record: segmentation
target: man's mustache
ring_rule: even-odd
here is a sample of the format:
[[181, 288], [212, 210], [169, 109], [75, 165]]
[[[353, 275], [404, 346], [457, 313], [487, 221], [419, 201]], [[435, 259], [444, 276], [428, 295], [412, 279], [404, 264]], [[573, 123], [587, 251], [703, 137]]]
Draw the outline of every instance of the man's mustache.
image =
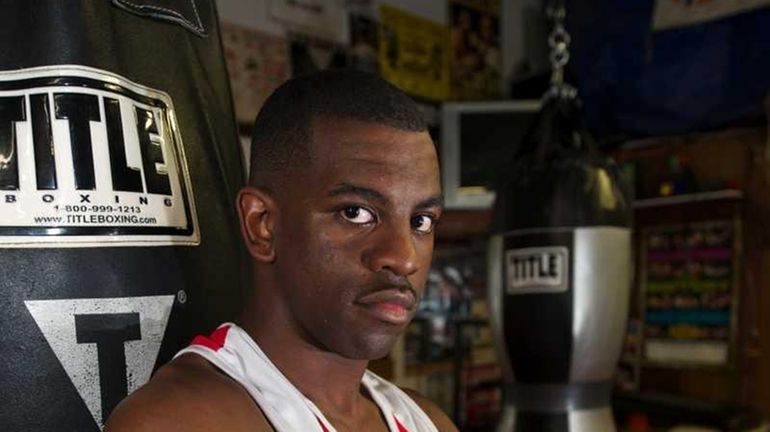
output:
[[417, 302], [419, 302], [420, 298], [411, 282], [405, 277], [401, 276], [384, 274], [385, 275], [378, 275], [374, 281], [356, 296], [360, 298], [376, 292], [388, 290], [397, 290], [401, 292], [408, 292], [412, 294]]

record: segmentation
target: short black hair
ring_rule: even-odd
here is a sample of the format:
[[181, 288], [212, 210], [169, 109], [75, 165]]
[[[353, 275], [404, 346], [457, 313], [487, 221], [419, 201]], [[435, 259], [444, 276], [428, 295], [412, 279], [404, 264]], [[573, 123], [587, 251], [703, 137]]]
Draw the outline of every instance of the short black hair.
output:
[[333, 69], [320, 71], [290, 79], [275, 90], [265, 102], [256, 119], [252, 134], [250, 170], [253, 185], [261, 175], [279, 174], [290, 168], [305, 166], [311, 161], [312, 120], [321, 117], [356, 120], [381, 124], [401, 130], [419, 132], [428, 129], [415, 102], [398, 88], [374, 74], [350, 69]]

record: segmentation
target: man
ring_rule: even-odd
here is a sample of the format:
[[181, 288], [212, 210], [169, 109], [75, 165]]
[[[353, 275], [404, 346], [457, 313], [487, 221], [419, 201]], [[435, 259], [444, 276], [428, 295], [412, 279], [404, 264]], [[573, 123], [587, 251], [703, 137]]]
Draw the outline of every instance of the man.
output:
[[225, 324], [207, 338], [201, 337], [157, 373], [149, 383], [125, 400], [108, 421], [105, 431], [358, 431], [457, 431], [454, 425], [434, 404], [412, 392], [406, 393], [366, 370], [367, 361], [385, 356], [414, 315], [428, 274], [433, 247], [433, 229], [442, 211], [438, 166], [435, 149], [414, 103], [396, 88], [373, 75], [351, 71], [325, 71], [285, 82], [266, 102], [254, 125], [250, 184], [239, 192], [237, 202], [243, 237], [254, 264], [254, 287], [239, 324]]

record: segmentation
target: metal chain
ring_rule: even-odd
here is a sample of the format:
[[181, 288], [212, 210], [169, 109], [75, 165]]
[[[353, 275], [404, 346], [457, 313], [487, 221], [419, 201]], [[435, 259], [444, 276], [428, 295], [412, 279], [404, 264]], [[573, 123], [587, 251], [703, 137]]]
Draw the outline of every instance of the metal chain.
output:
[[558, 96], [565, 97], [576, 97], [576, 90], [564, 82], [564, 69], [570, 58], [569, 46], [571, 42], [571, 38], [563, 24], [566, 15], [566, 11], [563, 4], [559, 4], [555, 6], [549, 6], [546, 10], [546, 14], [553, 22], [553, 27], [548, 39], [548, 43], [551, 50], [550, 55], [550, 61], [552, 69], [551, 82], [551, 89], [546, 93], [546, 97]]

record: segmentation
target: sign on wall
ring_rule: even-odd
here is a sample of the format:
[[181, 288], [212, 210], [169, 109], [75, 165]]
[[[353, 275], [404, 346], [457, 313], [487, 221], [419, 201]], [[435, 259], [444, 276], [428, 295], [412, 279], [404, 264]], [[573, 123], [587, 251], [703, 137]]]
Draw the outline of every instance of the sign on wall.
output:
[[488, 0], [454, 0], [449, 4], [452, 50], [452, 99], [463, 100], [498, 99], [501, 93], [501, 72], [502, 56], [500, 37], [500, 1]]
[[248, 28], [229, 23], [222, 23], [221, 28], [222, 39], [235, 107], [236, 117], [239, 122], [252, 125], [259, 110], [269, 95], [279, 86], [290, 77], [289, 50], [289, 44], [285, 38], [272, 35]]
[[383, 77], [409, 94], [431, 100], [447, 100], [450, 94], [450, 70], [449, 34], [446, 27], [429, 20], [413, 15], [396, 8], [383, 4], [380, 9], [380, 19], [379, 66]]

